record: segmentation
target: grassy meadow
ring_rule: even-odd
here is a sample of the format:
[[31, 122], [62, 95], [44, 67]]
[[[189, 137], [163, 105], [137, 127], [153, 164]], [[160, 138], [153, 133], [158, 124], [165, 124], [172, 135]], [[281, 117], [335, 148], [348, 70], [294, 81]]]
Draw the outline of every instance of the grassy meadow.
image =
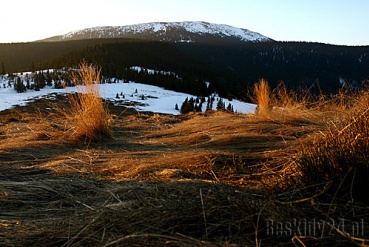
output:
[[0, 241], [3, 246], [303, 246], [364, 246], [369, 244], [369, 203], [368, 198], [369, 168], [369, 91], [341, 91], [338, 95], [313, 96], [306, 92], [290, 92], [283, 84], [272, 90], [264, 79], [256, 83], [252, 97], [259, 106], [256, 114], [236, 114], [212, 111], [178, 116], [136, 112], [102, 102], [96, 86], [99, 70], [85, 65], [78, 76], [85, 84], [83, 93], [67, 98], [60, 96], [57, 111], [46, 110], [53, 104], [44, 99], [23, 106], [0, 112]]

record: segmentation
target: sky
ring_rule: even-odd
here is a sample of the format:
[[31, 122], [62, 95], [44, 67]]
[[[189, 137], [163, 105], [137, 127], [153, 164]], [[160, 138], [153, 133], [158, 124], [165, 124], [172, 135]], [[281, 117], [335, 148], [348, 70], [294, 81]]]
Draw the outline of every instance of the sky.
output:
[[2, 0], [0, 6], [0, 21], [1, 25], [0, 38], [0, 43], [19, 42], [28, 42], [63, 34], [73, 31], [98, 26], [120, 26], [151, 22], [200, 21], [204, 21], [219, 24], [225, 24], [257, 32], [278, 41], [298, 41], [317, 42], [341, 45], [369, 45], [369, 0], [363, 0], [93, 0]]

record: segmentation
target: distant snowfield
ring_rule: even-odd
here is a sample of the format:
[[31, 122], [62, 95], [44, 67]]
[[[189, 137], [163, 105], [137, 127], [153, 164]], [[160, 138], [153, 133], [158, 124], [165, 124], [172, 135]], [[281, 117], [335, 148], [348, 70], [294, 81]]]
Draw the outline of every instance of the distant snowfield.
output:
[[[186, 98], [197, 97], [192, 95], [173, 91], [154, 86], [132, 82], [126, 83], [119, 81], [119, 83], [105, 84], [100, 84], [101, 94], [102, 98], [106, 99], [118, 105], [123, 105], [129, 107], [134, 108], [138, 111], [143, 111], [176, 115], [181, 113], [174, 108], [177, 103], [179, 109]], [[23, 93], [17, 93], [12, 86], [12, 88], [4, 88], [3, 84], [7, 85], [7, 81], [0, 79], [0, 111], [11, 108], [17, 105], [24, 105], [38, 98], [44, 97], [49, 94], [56, 93], [62, 94], [67, 93], [76, 92], [78, 88], [72, 87], [68, 87], [64, 89], [55, 89], [51, 87], [45, 87], [39, 91], [29, 90]], [[222, 98], [226, 106], [230, 103], [232, 104], [235, 112], [242, 113], [254, 113], [256, 105], [243, 102], [236, 100], [229, 101], [229, 100]], [[204, 112], [207, 104], [203, 104], [203, 110]], [[215, 109], [217, 101], [215, 101], [213, 107]], [[119, 98], [116, 97], [118, 93]]]

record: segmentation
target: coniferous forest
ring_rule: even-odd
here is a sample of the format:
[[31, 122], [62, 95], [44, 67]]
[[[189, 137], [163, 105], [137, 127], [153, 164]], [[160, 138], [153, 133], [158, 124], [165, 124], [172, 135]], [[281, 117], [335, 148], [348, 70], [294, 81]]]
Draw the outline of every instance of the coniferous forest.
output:
[[[267, 79], [273, 87], [282, 81], [290, 88], [297, 91], [308, 89], [312, 91], [334, 93], [341, 87], [342, 81], [354, 88], [360, 87], [369, 80], [369, 46], [352, 47], [348, 46], [339, 46], [316, 43], [296, 42], [224, 43], [168, 43], [164, 42], [126, 39], [93, 39], [61, 42], [41, 42], [6, 44], [0, 44], [0, 61], [2, 65], [2, 73], [10, 73], [18, 71], [32, 71], [36, 70], [77, 66], [82, 61], [95, 64], [101, 66], [104, 76], [135, 81], [202, 96], [217, 91], [221, 97], [234, 97], [247, 100], [246, 95], [250, 87], [261, 78]], [[132, 65], [159, 71], [169, 71], [174, 73], [169, 75], [165, 74], [140, 72], [131, 70]], [[208, 88], [205, 82], [210, 82]]]

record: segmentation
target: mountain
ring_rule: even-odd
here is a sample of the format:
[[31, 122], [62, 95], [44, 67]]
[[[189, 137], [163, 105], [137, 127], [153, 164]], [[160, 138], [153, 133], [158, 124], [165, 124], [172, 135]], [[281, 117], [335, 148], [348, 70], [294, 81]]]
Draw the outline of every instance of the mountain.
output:
[[190, 43], [191, 42], [233, 42], [269, 42], [273, 40], [256, 32], [253, 32], [246, 29], [238, 28], [222, 24], [216, 24], [205, 22], [154, 22], [152, 23], [147, 23], [123, 26], [113, 26], [95, 27], [71, 32], [66, 34], [45, 39], [40, 41], [62, 41], [73, 40], [94, 39], [105, 38], [103, 39], [114, 38], [128, 38], [152, 40], [160, 41], [173, 42], [175, 43], [180, 42]]

